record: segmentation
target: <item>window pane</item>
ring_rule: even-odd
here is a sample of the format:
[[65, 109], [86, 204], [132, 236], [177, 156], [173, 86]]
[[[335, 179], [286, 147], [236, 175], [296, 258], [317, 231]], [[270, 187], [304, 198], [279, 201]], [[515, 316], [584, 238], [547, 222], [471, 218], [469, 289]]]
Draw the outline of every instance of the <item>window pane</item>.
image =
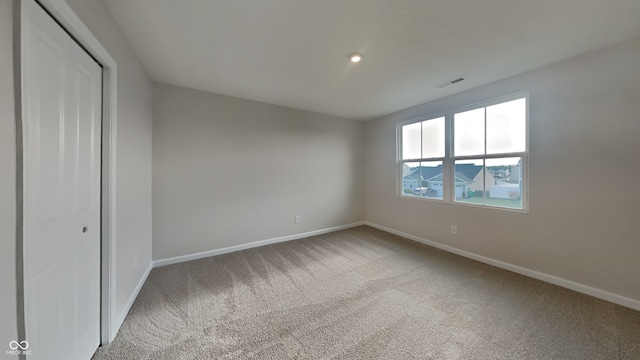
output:
[[420, 172], [420, 162], [406, 162], [402, 164], [402, 173], [403, 189], [402, 194], [409, 196], [415, 196], [415, 189], [420, 186], [421, 179]]
[[485, 108], [482, 108], [455, 114], [454, 117], [454, 155], [457, 156], [480, 155], [484, 154], [485, 121], [484, 116]]
[[435, 199], [442, 199], [442, 161], [431, 161], [429, 162], [409, 162], [403, 163], [403, 195], [410, 196], [421, 197]]
[[443, 199], [443, 170], [442, 161], [431, 161], [429, 162], [421, 162], [421, 175], [424, 180], [422, 188], [420, 191], [421, 196], [433, 199]]
[[491, 177], [493, 184], [488, 185], [488, 190], [486, 198], [486, 205], [490, 206], [505, 207], [509, 208], [522, 209], [522, 191], [523, 187], [522, 170], [522, 158], [518, 157], [510, 158], [487, 159], [486, 164], [488, 171], [487, 178]]
[[487, 154], [493, 154], [515, 152], [524, 152], [526, 144], [526, 98], [515, 100], [487, 107]]
[[445, 117], [434, 119], [422, 122], [422, 158], [441, 158], [445, 156]]
[[454, 166], [455, 170], [455, 190], [454, 197], [456, 202], [468, 203], [481, 205], [485, 205], [485, 195], [487, 188], [485, 185], [485, 179], [486, 173], [483, 159], [474, 159], [472, 160], [462, 160], [456, 161]]
[[402, 159], [417, 159], [421, 158], [421, 123], [416, 123], [410, 124], [402, 127]]

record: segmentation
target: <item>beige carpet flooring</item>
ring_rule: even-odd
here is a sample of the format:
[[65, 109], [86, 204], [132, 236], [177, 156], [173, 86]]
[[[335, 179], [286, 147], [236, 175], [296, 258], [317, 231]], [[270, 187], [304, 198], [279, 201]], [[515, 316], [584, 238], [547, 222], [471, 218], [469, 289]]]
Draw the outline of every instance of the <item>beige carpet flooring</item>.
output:
[[93, 359], [480, 359], [640, 359], [640, 312], [415, 243], [369, 227], [364, 226], [347, 230], [154, 269], [133, 306], [114, 342], [98, 350]]

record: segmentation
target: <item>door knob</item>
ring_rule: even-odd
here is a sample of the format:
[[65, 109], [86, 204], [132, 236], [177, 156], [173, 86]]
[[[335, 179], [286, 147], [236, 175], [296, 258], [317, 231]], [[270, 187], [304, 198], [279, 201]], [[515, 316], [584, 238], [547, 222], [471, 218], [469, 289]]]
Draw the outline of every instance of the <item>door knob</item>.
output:
[[85, 225], [82, 229], [82, 232], [85, 233], [88, 231], [88, 227], [86, 226]]

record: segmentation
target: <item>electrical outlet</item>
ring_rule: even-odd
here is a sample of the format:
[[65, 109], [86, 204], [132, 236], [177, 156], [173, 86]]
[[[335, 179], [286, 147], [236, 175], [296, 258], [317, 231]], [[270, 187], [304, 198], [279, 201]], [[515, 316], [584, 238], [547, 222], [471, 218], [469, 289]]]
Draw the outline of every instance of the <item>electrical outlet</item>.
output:
[[300, 221], [300, 216], [295, 216], [294, 219], [294, 223], [296, 224], [298, 224], [302, 221]]
[[451, 233], [453, 234], [457, 234], [457, 226], [453, 225], [451, 227]]

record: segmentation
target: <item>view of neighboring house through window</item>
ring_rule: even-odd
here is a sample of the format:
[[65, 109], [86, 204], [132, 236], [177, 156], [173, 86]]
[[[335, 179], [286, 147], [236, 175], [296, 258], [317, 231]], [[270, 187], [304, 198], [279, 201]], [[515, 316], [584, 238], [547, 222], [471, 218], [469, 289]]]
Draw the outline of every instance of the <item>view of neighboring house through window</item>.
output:
[[438, 118], [406, 125], [402, 127], [402, 156], [403, 160], [416, 159], [420, 161], [410, 161], [404, 162], [402, 171], [403, 175], [404, 191], [404, 195], [428, 197], [435, 199], [442, 199], [442, 180], [440, 180], [440, 188], [434, 187], [435, 183], [428, 182], [442, 173], [442, 167], [445, 156], [445, 117]]
[[523, 175], [528, 152], [527, 145], [527, 94], [522, 93], [490, 101], [459, 110], [455, 109], [425, 120], [399, 124], [399, 159], [401, 183], [400, 195], [479, 206], [488, 206], [522, 210], [526, 210], [526, 180]]

